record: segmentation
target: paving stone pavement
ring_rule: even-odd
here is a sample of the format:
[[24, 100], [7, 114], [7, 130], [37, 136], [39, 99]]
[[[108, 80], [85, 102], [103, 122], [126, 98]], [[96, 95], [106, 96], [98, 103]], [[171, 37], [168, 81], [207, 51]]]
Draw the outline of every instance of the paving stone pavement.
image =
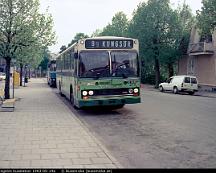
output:
[[0, 112], [0, 168], [123, 168], [118, 162], [100, 142], [89, 131], [60, 99], [56, 96], [54, 92], [51, 92], [52, 89], [47, 86], [44, 79], [32, 79], [27, 85], [27, 87], [21, 87], [15, 90], [15, 97], [17, 98], [15, 112]]

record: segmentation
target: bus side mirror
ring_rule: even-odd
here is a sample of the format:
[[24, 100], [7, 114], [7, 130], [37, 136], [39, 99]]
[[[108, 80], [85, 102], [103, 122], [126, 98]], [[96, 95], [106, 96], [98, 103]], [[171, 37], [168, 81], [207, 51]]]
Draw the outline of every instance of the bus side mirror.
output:
[[74, 58], [77, 59], [78, 59], [78, 53], [74, 53]]

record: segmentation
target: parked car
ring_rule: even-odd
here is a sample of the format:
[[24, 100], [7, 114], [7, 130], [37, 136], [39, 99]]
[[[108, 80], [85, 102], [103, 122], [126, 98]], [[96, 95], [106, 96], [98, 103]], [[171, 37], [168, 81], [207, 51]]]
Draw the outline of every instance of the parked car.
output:
[[0, 73], [0, 81], [3, 80], [7, 79], [6, 78], [6, 74], [1, 72]]
[[159, 84], [159, 89], [161, 92], [166, 91], [173, 91], [174, 94], [177, 94], [179, 92], [186, 92], [192, 95], [196, 92], [198, 91], [198, 82], [196, 77], [194, 76], [183, 75], [181, 76], [174, 76], [168, 79], [166, 82]]

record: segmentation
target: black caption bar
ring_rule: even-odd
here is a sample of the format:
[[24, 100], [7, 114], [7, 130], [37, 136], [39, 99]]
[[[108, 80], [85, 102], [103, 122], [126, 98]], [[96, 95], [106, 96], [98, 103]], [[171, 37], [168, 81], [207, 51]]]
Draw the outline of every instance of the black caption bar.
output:
[[132, 49], [133, 47], [133, 40], [86, 40], [85, 43], [85, 48], [88, 49]]
[[215, 173], [216, 171], [216, 169], [177, 169], [155, 169], [156, 168], [148, 169], [99, 169], [101, 168], [97, 169], [4, 169], [0, 168], [0, 173], [134, 173], [139, 172], [137, 173], [142, 173], [146, 171], [157, 171], [161, 173], [179, 173], [184, 172], [184, 173], [188, 171], [188, 173], [194, 173], [192, 172], [199, 173], [206, 173], [204, 172], [210, 173], [211, 171]]
[[112, 173], [112, 169], [0, 169], [0, 173]]

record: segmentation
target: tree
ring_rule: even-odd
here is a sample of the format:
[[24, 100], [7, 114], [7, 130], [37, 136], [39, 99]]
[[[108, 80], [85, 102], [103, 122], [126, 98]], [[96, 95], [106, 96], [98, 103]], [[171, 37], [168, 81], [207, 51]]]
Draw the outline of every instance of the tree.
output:
[[58, 53], [61, 53], [68, 48], [64, 45], [62, 45], [60, 49], [60, 52]]
[[173, 76], [175, 72], [174, 68], [176, 65], [176, 63], [182, 56], [187, 54], [187, 50], [188, 48], [191, 30], [195, 22], [195, 19], [192, 13], [192, 11], [188, 5], [184, 3], [184, 4], [177, 9], [176, 14], [178, 15], [178, 19], [179, 25], [178, 33], [172, 35], [176, 36], [175, 37], [174, 40], [175, 41], [170, 44], [167, 44], [165, 48], [162, 52], [163, 58], [162, 56], [161, 61], [162, 65], [165, 65], [165, 68], [168, 69], [168, 77], [169, 77]]
[[37, 65], [40, 66], [42, 70], [47, 70], [47, 66], [49, 62], [51, 57], [50, 52], [47, 48], [44, 50], [42, 57], [41, 55], [42, 59], [40, 63], [40, 64]]
[[[160, 63], [164, 61], [167, 55], [171, 55], [175, 49], [175, 44], [179, 37], [179, 32], [181, 31], [181, 27], [178, 16], [177, 12], [171, 9], [169, 4], [170, 4], [169, 0], [162, 0], [164, 1], [156, 0], [149, 0], [148, 3], [141, 3], [138, 8], [134, 13], [133, 17], [129, 25], [128, 33], [130, 37], [138, 38], [140, 42], [140, 54], [145, 65], [151, 69], [154, 69], [155, 81], [155, 87], [158, 87], [160, 80], [161, 73], [160, 72]], [[169, 56], [170, 63], [172, 61], [173, 56]], [[153, 68], [150, 67], [153, 65]]]
[[128, 23], [129, 23], [126, 15], [122, 12], [119, 12], [115, 14], [112, 19], [112, 23], [107, 25], [100, 34], [102, 36], [118, 36], [122, 37], [127, 36]]
[[77, 33], [74, 38], [71, 42], [71, 43], [68, 44], [68, 48], [69, 47], [79, 40], [82, 39], [90, 37], [89, 36], [83, 33]]
[[0, 0], [0, 56], [6, 60], [6, 72], [5, 95], [6, 99], [10, 98], [9, 88], [10, 86], [10, 67], [11, 59], [17, 58], [17, 53], [19, 50], [19, 54], [23, 49], [23, 48], [32, 46], [37, 43], [41, 46], [48, 46], [52, 45], [55, 41], [55, 34], [52, 30], [53, 26], [53, 22], [52, 18], [50, 14], [39, 14], [39, 0]]
[[216, 27], [216, 0], [202, 0], [203, 7], [201, 8], [201, 12], [199, 9], [197, 12], [197, 16], [198, 28], [201, 29], [202, 33], [202, 35], [207, 36], [211, 33], [211, 35], [214, 31]]
[[96, 37], [100, 36], [103, 30], [97, 29], [92, 33], [91, 37]]
[[181, 33], [182, 37], [179, 44], [179, 50], [183, 56], [184, 53], [185, 54], [187, 54], [187, 48], [188, 48], [191, 30], [195, 23], [195, 18], [190, 7], [186, 4], [184, 2], [183, 6], [179, 7], [178, 13], [182, 28], [182, 32]]
[[20, 70], [20, 86], [22, 86], [23, 70], [24, 67], [28, 65], [29, 67], [36, 68], [42, 60], [44, 52], [47, 48], [44, 48], [37, 44], [35, 44], [27, 47], [23, 47], [23, 48], [18, 50], [16, 54], [16, 59], [17, 59], [16, 63], [19, 64]]

